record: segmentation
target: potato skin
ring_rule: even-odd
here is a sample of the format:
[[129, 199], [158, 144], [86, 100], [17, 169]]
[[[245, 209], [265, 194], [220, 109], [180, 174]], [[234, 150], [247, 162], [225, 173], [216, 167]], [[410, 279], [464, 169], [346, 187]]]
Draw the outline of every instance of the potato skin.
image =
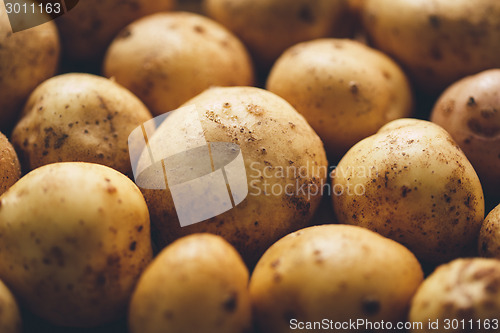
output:
[[274, 65], [267, 81], [267, 89], [282, 97], [294, 106], [308, 121], [325, 143], [327, 151], [333, 156], [340, 158], [349, 148], [362, 139], [373, 134], [386, 123], [395, 119], [411, 116], [412, 110], [412, 93], [408, 80], [398, 65], [383, 53], [355, 41], [338, 39], [320, 39], [298, 44], [287, 50]]
[[126, 174], [132, 173], [128, 149], [128, 137], [132, 130], [151, 119], [151, 114], [141, 101], [128, 90], [110, 80], [98, 76], [87, 74], [71, 73], [52, 78], [41, 84], [31, 95], [24, 109], [22, 117], [13, 131], [12, 142], [20, 153], [23, 166], [28, 171], [49, 163], [75, 161], [96, 163], [106, 165]]
[[[472, 258], [468, 259], [457, 259], [447, 264], [438, 267], [422, 284], [417, 291], [412, 301], [409, 317], [409, 322], [422, 322], [423, 329], [410, 330], [410, 332], [433, 332], [437, 331], [428, 327], [429, 319], [434, 322], [437, 318], [442, 328], [445, 323], [444, 319], [465, 321], [465, 325], [470, 325], [469, 320], [473, 320], [475, 325], [474, 329], [458, 330], [449, 329], [448, 332], [486, 332], [495, 331], [492, 319], [497, 319], [500, 312], [500, 299], [499, 295], [500, 275], [500, 261], [495, 259]], [[484, 325], [486, 320], [490, 320], [491, 327], [486, 330]], [[481, 330], [477, 325], [477, 320], [481, 321]], [[459, 328], [463, 327], [460, 323]]]
[[359, 225], [378, 232], [405, 245], [422, 261], [432, 263], [440, 263], [464, 255], [474, 254], [477, 246], [477, 238], [484, 215], [484, 200], [481, 185], [471, 164], [447, 132], [436, 124], [427, 121], [412, 119], [399, 119], [391, 122], [381, 128], [377, 134], [363, 140], [350, 149], [340, 162], [333, 176], [333, 201], [335, 213], [340, 223]]
[[471, 162], [479, 176], [485, 192], [495, 194], [500, 186], [500, 69], [492, 69], [461, 79], [445, 90], [435, 105], [431, 115], [431, 120], [441, 126], [450, 133], [453, 138], [461, 148]]
[[[326, 180], [327, 170], [327, 161], [321, 140], [298, 112], [289, 104], [281, 98], [267, 91], [251, 87], [227, 87], [210, 89], [187, 102], [186, 105], [196, 105], [200, 122], [204, 132], [205, 139], [209, 142], [231, 142], [239, 144], [245, 165], [248, 187], [248, 194], [245, 200], [229, 211], [203, 222], [184, 227], [180, 226], [169, 188], [165, 190], [150, 190], [141, 188], [149, 207], [156, 240], [161, 247], [184, 235], [201, 232], [213, 233], [223, 237], [236, 247], [248, 264], [252, 265], [273, 242], [288, 233], [308, 225], [321, 200], [321, 188]], [[170, 131], [168, 126], [179, 127], [185, 126], [187, 120], [180, 117], [162, 125], [150, 140], [150, 145], [176, 151], [192, 138], [188, 135], [177, 137], [169, 136]], [[139, 181], [154, 184], [158, 181], [164, 183], [163, 174], [144, 174]], [[273, 196], [271, 189], [274, 185], [276, 189]]]
[[7, 14], [2, 4], [0, 4], [0, 117], [0, 130], [8, 134], [22, 110], [23, 105], [34, 88], [43, 81], [54, 75], [58, 66], [60, 50], [60, 43], [57, 28], [52, 21], [27, 30], [12, 33]]
[[135, 284], [141, 272], [152, 258], [148, 209], [141, 193], [132, 181], [113, 169], [97, 164], [68, 162], [52, 164], [36, 169], [25, 176], [0, 197], [0, 277], [27, 308], [38, 316], [58, 326], [92, 327], [115, 320], [124, 314]]
[[0, 195], [6, 191], [20, 178], [21, 174], [20, 164], [16, 153], [13, 147], [6, 137], [0, 132]]
[[[257, 326], [263, 332], [290, 332], [290, 319], [302, 321], [320, 321], [325, 318], [335, 321], [346, 321], [366, 318], [371, 321], [397, 321], [405, 319], [412, 296], [423, 279], [423, 272], [415, 256], [403, 246], [376, 233], [360, 227], [343, 225], [323, 225], [303, 229], [286, 236], [271, 246], [259, 261], [252, 275], [249, 288]], [[319, 330], [307, 330], [314, 333]]]
[[237, 251], [221, 237], [209, 234], [193, 234], [177, 240], [162, 251], [148, 267], [140, 279], [135, 290], [130, 304], [128, 321], [130, 333], [189, 333], [194, 332], [219, 333], [250, 332], [251, 322], [251, 311], [249, 294], [247, 288], [249, 276], [248, 271]]
[[454, 1], [442, 0], [431, 1], [425, 0], [414, 1], [398, 0], [366, 0], [362, 7], [364, 24], [368, 34], [376, 47], [391, 55], [407, 69], [410, 75], [421, 89], [430, 93], [438, 93], [455, 81], [462, 77], [476, 73], [489, 68], [500, 67], [500, 27], [500, 3], [496, 0], [482, 0], [471, 2], [467, 0], [458, 0]]
[[21, 317], [18, 305], [14, 297], [10, 291], [1, 280], [0, 283], [0, 332], [5, 333], [22, 333], [22, 326]]
[[493, 209], [493, 210], [489, 212], [482, 225], [479, 236], [479, 255], [486, 257], [494, 257], [500, 259], [500, 204]]
[[188, 100], [211, 86], [253, 85], [253, 70], [251, 60], [243, 44], [228, 30], [213, 20], [197, 14], [184, 12], [153, 14], [136, 21], [125, 28], [115, 39], [107, 51], [103, 68], [105, 76], [113, 78], [136, 94], [149, 108], [155, 116], [175, 109]]

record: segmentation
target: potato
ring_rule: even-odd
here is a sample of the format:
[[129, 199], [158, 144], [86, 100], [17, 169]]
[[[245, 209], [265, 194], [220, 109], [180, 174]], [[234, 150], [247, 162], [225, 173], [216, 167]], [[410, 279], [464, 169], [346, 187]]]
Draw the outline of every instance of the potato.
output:
[[282, 97], [289, 102], [304, 116], [322, 139], [328, 152], [339, 159], [349, 148], [362, 139], [373, 134], [386, 123], [395, 119], [410, 116], [412, 109], [412, 93], [407, 79], [398, 65], [387, 56], [356, 41], [335, 39], [321, 39], [298, 44], [287, 50], [278, 60], [273, 67], [267, 82], [267, 89]]
[[250, 332], [251, 322], [251, 311], [249, 294], [247, 288], [249, 276], [248, 271], [237, 251], [219, 236], [207, 234], [194, 234], [178, 240], [163, 250], [148, 267], [140, 279], [135, 290], [130, 304], [128, 321], [130, 333], [190, 333], [195, 332], [212, 333], [221, 333]]
[[495, 257], [500, 259], [500, 203], [498, 206], [488, 213], [488, 214], [482, 225], [479, 236], [479, 254], [486, 257]]
[[430, 93], [438, 93], [455, 81], [462, 77], [476, 73], [489, 68], [500, 67], [500, 28], [500, 2], [496, 0], [481, 0], [472, 2], [467, 0], [421, 0], [417, 1], [397, 0], [366, 0], [362, 8], [364, 25], [371, 39], [376, 47], [393, 56], [405, 67], [420, 88]]
[[[412, 296], [423, 279], [423, 272], [415, 256], [403, 246], [364, 228], [342, 225], [324, 225], [303, 229], [286, 236], [270, 247], [259, 261], [251, 277], [250, 292], [256, 323], [261, 332], [270, 332], [277, 333], [300, 329], [310, 332], [318, 332], [322, 330], [313, 322], [335, 322], [339, 323], [359, 320], [393, 322], [405, 319]], [[328, 326], [328, 331], [343, 332], [352, 331], [344, 327]], [[363, 332], [370, 329], [364, 326], [355, 331]]]
[[[210, 89], [185, 103], [186, 107], [170, 115], [148, 139], [152, 154], [157, 162], [151, 163], [149, 150], [145, 151], [139, 163], [152, 164], [135, 178], [147, 201], [154, 229], [154, 237], [159, 245], [163, 246], [183, 235], [200, 232], [207, 232], [221, 235], [240, 251], [244, 259], [251, 265], [276, 240], [288, 233], [308, 225], [321, 200], [322, 189], [327, 173], [327, 161], [321, 140], [300, 114], [283, 99], [267, 91], [251, 87], [227, 87]], [[198, 145], [199, 135], [203, 142], [215, 143], [222, 142], [237, 144], [228, 152], [241, 151], [242, 163], [246, 170], [235, 169], [230, 183], [225, 181], [220, 192], [202, 186], [191, 189], [188, 198], [174, 205], [171, 186], [180, 184], [171, 178], [166, 186], [163, 167], [159, 160], [184, 150], [186, 146]], [[236, 196], [234, 187], [230, 195], [236, 203], [229, 204], [229, 210], [219, 215], [213, 215], [200, 219], [206, 221], [181, 227], [176, 206], [183, 205], [193, 197], [199, 199], [186, 209], [191, 212], [214, 206], [219, 207], [224, 197], [218, 194], [228, 195], [226, 184], [235, 185], [240, 195]], [[210, 162], [200, 155], [190, 162], [187, 154], [178, 165], [188, 187], [198, 179], [203, 184], [208, 184], [199, 179], [199, 167], [204, 163], [210, 169]], [[194, 106], [193, 113], [189, 112], [188, 106]]]
[[446, 129], [463, 150], [475, 169], [486, 192], [492, 193], [497, 192], [500, 187], [500, 69], [491, 69], [463, 79], [455, 83], [444, 92], [435, 105], [431, 115], [431, 120]]
[[286, 0], [204, 0], [204, 4], [208, 14], [234, 32], [246, 44], [259, 65], [264, 67], [269, 66], [289, 47], [300, 42], [333, 35], [338, 36], [346, 36], [350, 31], [350, 19], [348, 12], [347, 0], [296, 0], [292, 1]]
[[135, 284], [141, 272], [152, 258], [148, 209], [140, 191], [130, 179], [110, 168], [97, 164], [70, 162], [50, 164], [32, 171], [17, 182], [10, 190], [0, 197], [0, 277], [27, 308], [42, 318], [56, 325], [90, 327], [115, 320], [124, 314]]
[[20, 153], [24, 168], [31, 170], [43, 165], [56, 162], [77, 161], [98, 163], [109, 166], [123, 173], [131, 173], [128, 145], [128, 136], [134, 128], [151, 119], [151, 114], [141, 101], [129, 91], [112, 81], [95, 75], [71, 73], [52, 78], [41, 84], [31, 95], [26, 105], [21, 119], [14, 129], [12, 136], [13, 143]]
[[21, 333], [22, 331], [21, 327], [22, 327], [20, 311], [16, 301], [12, 294], [2, 281], [0, 281], [0, 332], [5, 333]]
[[174, 9], [177, 0], [129, 0], [125, 1], [119, 0], [82, 0], [70, 11], [56, 20], [60, 32], [65, 55], [68, 61], [77, 61], [84, 62], [101, 61], [106, 49], [120, 30], [133, 21], [147, 15], [155, 13]]
[[480, 182], [471, 164], [447, 132], [436, 124], [427, 121], [412, 119], [401, 119], [390, 122], [380, 129], [378, 133], [361, 141], [351, 148], [339, 163], [332, 177], [332, 194], [335, 213], [340, 223], [363, 226], [404, 244], [422, 261], [430, 263], [441, 263], [459, 256], [475, 253], [478, 235], [484, 215], [484, 199]]
[[0, 131], [9, 132], [17, 119], [27, 98], [34, 88], [43, 81], [54, 75], [57, 69], [60, 50], [60, 44], [57, 29], [53, 22], [49, 22], [24, 31], [12, 33], [8, 18], [2, 2], [0, 5], [0, 119]]
[[148, 106], [153, 114], [158, 115], [175, 109], [188, 100], [211, 86], [253, 85], [253, 73], [252, 64], [246, 50], [239, 40], [225, 28], [208, 18], [196, 14], [184, 12], [155, 14], [136, 21], [125, 28], [113, 42], [107, 52], [104, 64], [104, 73], [132, 91]]
[[[497, 331], [499, 326], [500, 300], [499, 294], [500, 278], [500, 261], [495, 259], [473, 258], [469, 259], [457, 259], [436, 269], [422, 284], [417, 291], [412, 301], [409, 317], [409, 322], [421, 322], [421, 329], [414, 329], [409, 332], [486, 332]], [[428, 322], [435, 323], [437, 319], [440, 330], [436, 330], [436, 326], [430, 326]]]
[[0, 195], [6, 191], [20, 178], [21, 174], [20, 165], [17, 154], [12, 146], [6, 137], [0, 132]]

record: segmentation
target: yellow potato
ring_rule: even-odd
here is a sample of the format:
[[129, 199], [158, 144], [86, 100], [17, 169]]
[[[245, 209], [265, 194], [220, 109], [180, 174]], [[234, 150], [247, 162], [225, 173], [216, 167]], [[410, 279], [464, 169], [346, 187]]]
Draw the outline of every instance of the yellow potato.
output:
[[6, 191], [19, 179], [21, 175], [20, 164], [16, 153], [14, 149], [6, 137], [0, 132], [0, 195]]
[[0, 332], [5, 333], [22, 333], [22, 328], [21, 317], [18, 305], [14, 297], [7, 287], [6, 287], [2, 281], [0, 281]]
[[480, 255], [487, 257], [494, 257], [500, 259], [500, 204], [490, 212], [488, 214], [482, 225], [481, 230], [479, 236], [479, 251]]

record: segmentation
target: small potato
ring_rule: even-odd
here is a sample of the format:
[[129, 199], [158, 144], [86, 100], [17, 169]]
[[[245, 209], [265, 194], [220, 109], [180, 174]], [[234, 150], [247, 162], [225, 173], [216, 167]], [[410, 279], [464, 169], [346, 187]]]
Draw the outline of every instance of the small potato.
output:
[[487, 257], [494, 257], [500, 259], [500, 203], [497, 207], [490, 211], [483, 223], [481, 229], [479, 236], [479, 255]]
[[2, 3], [0, 3], [0, 129], [6, 133], [10, 132], [21, 111], [24, 104], [29, 95], [36, 86], [56, 73], [59, 59], [60, 45], [57, 28], [52, 21], [20, 32], [12, 33], [7, 14]]
[[0, 281], [0, 332], [5, 333], [22, 333], [22, 328], [21, 317], [18, 305], [14, 297], [7, 287], [6, 287], [2, 281]]
[[[313, 322], [320, 322], [324, 319], [335, 322], [355, 321], [363, 319], [375, 322], [393, 322], [405, 320], [412, 296], [423, 279], [423, 272], [415, 256], [403, 246], [364, 228], [342, 225], [324, 225], [303, 229], [288, 235], [277, 242], [268, 249], [256, 266], [250, 281], [250, 293], [255, 319], [259, 332], [284, 333], [301, 327], [306, 332], [322, 332]], [[332, 327], [327, 331], [342, 332], [353, 332]]]
[[[422, 327], [409, 330], [413, 333], [444, 332], [497, 332], [500, 324], [498, 316], [500, 312], [500, 261], [495, 259], [474, 258], [470, 259], [458, 259], [437, 268], [422, 284], [417, 291], [412, 301], [409, 317], [409, 321], [415, 323], [420, 322]], [[437, 319], [440, 330], [436, 330], [435, 326], [429, 326], [430, 322], [435, 323]]]
[[304, 116], [322, 139], [328, 152], [338, 159], [352, 146], [362, 139], [373, 134], [386, 123], [395, 119], [410, 116], [412, 109], [412, 92], [406, 76], [396, 63], [382, 53], [355, 41], [338, 39], [321, 39], [298, 44], [287, 50], [278, 60], [273, 67], [267, 82], [267, 89], [282, 97], [289, 102]]
[[77, 161], [96, 163], [106, 165], [126, 174], [131, 173], [131, 167], [128, 146], [128, 136], [134, 128], [151, 119], [151, 114], [141, 101], [126, 89], [112, 81], [98, 76], [87, 74], [65, 74], [50, 79], [40, 85], [31, 95], [26, 105], [21, 119], [13, 131], [12, 142], [20, 153], [21, 161], [25, 170], [31, 170], [43, 165], [56, 162]]
[[140, 279], [135, 290], [130, 304], [128, 321], [130, 333], [191, 333], [195, 332], [212, 333], [225, 333], [250, 332], [251, 322], [251, 311], [249, 294], [247, 288], [249, 276], [248, 271], [237, 251], [233, 248], [221, 237], [209, 234], [194, 234], [178, 240], [163, 250], [148, 267]]
[[200, 15], [186, 12], [153, 14], [136, 21], [125, 28], [114, 40], [107, 52], [104, 64], [104, 75], [113, 78], [136, 94], [149, 108], [155, 116], [175, 109], [188, 100], [211, 86], [253, 85], [253, 71], [251, 61], [242, 43], [231, 33], [218, 23]]
[[484, 216], [484, 199], [480, 182], [472, 166], [464, 154], [446, 131], [439, 126], [431, 122], [413, 119], [401, 119], [390, 122], [380, 129], [378, 133], [361, 141], [351, 148], [339, 163], [332, 176], [333, 188], [332, 194], [335, 213], [340, 223], [363, 226], [404, 244], [422, 261], [432, 263], [441, 263], [462, 256], [476, 253], [478, 235]]
[[6, 191], [20, 178], [21, 174], [20, 164], [16, 153], [14, 149], [6, 137], [0, 132], [0, 195]]
[[500, 69], [491, 69], [472, 76], [467, 77], [455, 83], [444, 92], [435, 105], [431, 115], [431, 120], [441, 126], [450, 133], [453, 138], [462, 149], [474, 167], [482, 183], [485, 192], [499, 195], [500, 181]]
[[10, 190], [0, 197], [0, 278], [10, 287], [21, 303], [38, 316], [58, 326], [92, 327], [115, 320], [124, 314], [135, 284], [140, 274], [152, 258], [149, 218], [146, 204], [139, 190], [131, 180], [113, 169], [97, 164], [71, 162], [50, 164], [32, 171], [17, 182]]

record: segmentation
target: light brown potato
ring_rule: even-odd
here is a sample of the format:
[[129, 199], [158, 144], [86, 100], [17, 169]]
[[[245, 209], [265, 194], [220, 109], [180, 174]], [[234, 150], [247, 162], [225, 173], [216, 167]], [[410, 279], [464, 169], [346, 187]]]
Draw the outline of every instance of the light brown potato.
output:
[[57, 69], [59, 59], [60, 45], [57, 28], [53, 22], [48, 22], [33, 28], [18, 32], [12, 33], [10, 25], [3, 1], [0, 1], [0, 8], [0, 130], [9, 133], [22, 110], [23, 105], [31, 92], [38, 84], [54, 75]]
[[441, 263], [462, 256], [476, 253], [478, 235], [484, 216], [484, 199], [480, 182], [472, 166], [464, 154], [446, 131], [439, 126], [431, 122], [413, 119], [401, 119], [390, 122], [380, 129], [378, 133], [361, 141], [351, 148], [339, 163], [332, 177], [332, 194], [335, 213], [340, 223], [363, 226], [404, 244], [422, 261], [432, 263]]
[[21, 174], [20, 164], [16, 153], [10, 142], [8, 140], [1, 132], [0, 134], [0, 195], [6, 191], [20, 178]]
[[[320, 322], [326, 318], [328, 322], [340, 322], [361, 320], [393, 322], [405, 320], [412, 296], [423, 279], [423, 275], [420, 265], [414, 255], [403, 246], [364, 228], [342, 225], [324, 225], [303, 229], [288, 235], [271, 246], [259, 261], [252, 275], [249, 287], [256, 324], [260, 332], [284, 333], [301, 327], [306, 332], [320, 332], [322, 329], [308, 327], [306, 322]], [[353, 332], [348, 329], [329, 327], [329, 331], [342, 332]], [[364, 327], [357, 331], [364, 332]]]
[[[189, 112], [179, 112], [169, 116], [148, 140], [154, 157], [170, 156], [197, 142], [197, 136], [192, 134], [198, 122], [207, 143], [230, 142], [239, 145], [246, 171], [235, 173], [235, 179], [245, 178], [239, 185], [241, 189], [248, 189], [248, 194], [233, 208], [219, 215], [199, 223], [181, 227], [169, 184], [166, 188], [162, 164], [157, 162], [143, 172], [136, 179], [147, 201], [155, 231], [153, 235], [159, 244], [163, 246], [183, 235], [200, 232], [207, 232], [221, 235], [240, 251], [247, 263], [254, 264], [267, 247], [285, 234], [308, 225], [321, 200], [323, 186], [327, 173], [327, 161], [321, 140], [300, 114], [289, 104], [281, 98], [267, 91], [251, 87], [211, 88], [187, 102], [186, 105], [195, 105], [194, 119]], [[203, 187], [194, 191], [190, 197], [203, 197], [202, 202], [194, 204], [189, 210], [194, 211], [204, 207], [205, 202], [214, 202], [218, 197], [214, 192], [206, 193]], [[198, 179], [197, 170], [185, 162], [181, 166], [183, 176], [191, 180]], [[149, 151], [145, 151], [139, 163], [149, 163]], [[200, 166], [200, 159], [196, 159], [192, 163]], [[227, 194], [225, 187], [221, 193]]]
[[500, 259], [500, 203], [498, 206], [488, 213], [488, 214], [482, 225], [481, 230], [479, 236], [479, 254], [486, 257], [494, 257]]
[[500, 187], [500, 69], [491, 69], [458, 81], [448, 88], [441, 96], [434, 107], [430, 119], [447, 130], [464, 152], [474, 167], [486, 192], [494, 194]]
[[19, 309], [17, 302], [12, 294], [2, 281], [0, 281], [0, 332], [5, 333], [22, 333], [22, 326], [21, 317]]
[[[500, 311], [500, 261], [495, 259], [472, 258], [470, 259], [458, 259], [437, 268], [422, 284], [417, 291], [411, 305], [409, 321], [422, 323], [420, 329], [413, 329], [409, 332], [425, 333], [438, 331], [445, 332], [488, 332], [497, 331], [500, 325], [498, 315]], [[435, 327], [429, 327], [429, 321], [434, 323], [438, 320], [439, 331]]]
[[366, 0], [362, 8], [364, 25], [374, 45], [397, 60], [404, 66], [420, 88], [430, 93], [438, 93], [455, 81], [465, 76], [477, 73], [488, 68], [500, 67], [500, 2], [496, 0], [481, 0], [477, 1], [461, 0], [450, 1], [446, 0], [419, 0], [415, 1], [399, 0]]
[[267, 82], [267, 89], [282, 97], [294, 106], [308, 121], [322, 139], [328, 153], [339, 159], [349, 148], [362, 139], [373, 134], [382, 126], [391, 120], [410, 116], [412, 112], [412, 94], [410, 85], [404, 73], [395, 62], [385, 55], [358, 42], [344, 39], [321, 39], [298, 44], [287, 50], [277, 61], [272, 69]]
[[58, 326], [90, 327], [113, 321], [124, 315], [135, 284], [140, 274], [152, 258], [149, 218], [146, 204], [139, 190], [131, 180], [113, 169], [97, 164], [71, 162], [46, 165], [31, 172], [18, 181], [10, 190], [0, 197], [0, 278], [10, 287], [21, 303], [38, 316]]
[[194, 234], [180, 239], [163, 250], [148, 267], [140, 279], [135, 290], [130, 304], [128, 320], [130, 333], [191, 333], [195, 332], [216, 333], [250, 332], [251, 322], [251, 309], [248, 288], [249, 273], [238, 252], [221, 237], [209, 234]]
[[251, 61], [242, 43], [231, 33], [221, 25], [210, 19], [197, 14], [184, 12], [154, 14], [136, 21], [125, 28], [113, 42], [107, 52], [104, 64], [104, 74], [108, 77], [112, 77], [137, 95], [149, 108], [155, 116], [175, 109], [188, 100], [211, 86], [253, 85], [253, 71]]
[[155, 13], [174, 9], [176, 4], [176, 0], [157, 0], [153, 1], [147, 0], [81, 0], [75, 7], [67, 13], [56, 20], [61, 36], [64, 53], [68, 62], [77, 61], [84, 62], [101, 61], [106, 49], [121, 29], [135, 20], [147, 15]]
[[76, 161], [97, 163], [109, 166], [123, 173], [130, 174], [131, 170], [128, 146], [128, 137], [132, 130], [151, 119], [151, 114], [141, 101], [128, 90], [108, 79], [88, 74], [77, 74], [73, 73], [54, 77], [41, 84], [31, 95], [26, 105], [21, 119], [16, 126], [12, 135], [12, 142], [19, 151], [23, 167], [28, 171], [43, 165], [56, 162]]

